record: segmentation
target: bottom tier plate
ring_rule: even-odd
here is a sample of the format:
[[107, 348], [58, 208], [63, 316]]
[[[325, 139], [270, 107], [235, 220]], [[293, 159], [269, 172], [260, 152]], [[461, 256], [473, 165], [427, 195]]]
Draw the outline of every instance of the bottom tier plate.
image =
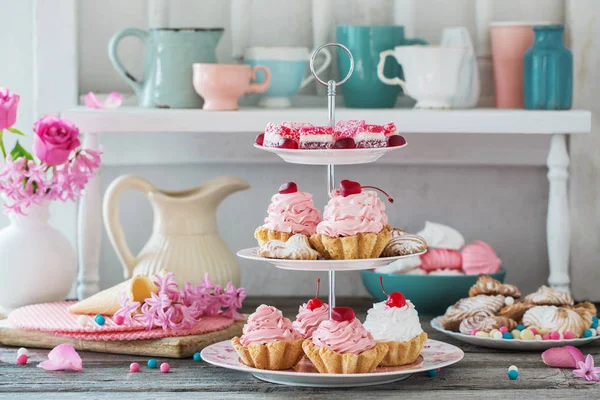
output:
[[319, 374], [310, 361], [305, 358], [297, 366], [292, 369], [281, 371], [262, 370], [246, 366], [240, 360], [229, 340], [210, 345], [202, 350], [201, 356], [204, 361], [220, 367], [249, 373], [259, 379], [273, 383], [294, 386], [319, 387], [348, 387], [376, 385], [398, 381], [408, 378], [414, 373], [423, 372], [448, 366], [458, 362], [464, 357], [464, 353], [458, 347], [439, 341], [428, 339], [418, 360], [413, 364], [397, 367], [379, 367], [373, 373], [359, 374]]

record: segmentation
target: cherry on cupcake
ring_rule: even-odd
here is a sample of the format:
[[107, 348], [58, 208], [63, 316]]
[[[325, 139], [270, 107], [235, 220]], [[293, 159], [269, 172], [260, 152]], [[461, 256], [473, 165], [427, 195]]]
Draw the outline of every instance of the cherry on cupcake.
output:
[[380, 283], [382, 291], [388, 298], [385, 303], [385, 305], [391, 308], [400, 308], [406, 306], [406, 298], [402, 293], [398, 292], [393, 292], [389, 294], [385, 291], [383, 284], [383, 278], [384, 277], [380, 276]]
[[298, 192], [297, 184], [294, 182], [288, 182], [286, 183], [281, 185], [278, 192], [280, 194], [289, 194]]
[[368, 188], [377, 190], [383, 193], [387, 198], [387, 200], [392, 204], [394, 200], [388, 193], [381, 189], [377, 187], [373, 186], [361, 186], [359, 182], [348, 180], [342, 180], [340, 183], [340, 194], [344, 197], [355, 194], [360, 194], [363, 188]]
[[350, 321], [354, 320], [355, 316], [355, 314], [352, 308], [348, 307], [333, 307], [331, 315], [331, 319], [338, 322]]
[[256, 144], [260, 146], [263, 146], [264, 138], [264, 133], [260, 133], [260, 134], [256, 136], [255, 141]]
[[320, 279], [317, 279], [317, 289], [315, 298], [310, 299], [307, 304], [307, 308], [311, 311], [323, 306], [323, 302], [318, 298], [320, 287]]
[[342, 138], [340, 139], [339, 139], [335, 142], [334, 147], [336, 149], [354, 149], [356, 148], [356, 144], [353, 138]]
[[397, 135], [393, 135], [389, 137], [388, 142], [388, 147], [395, 147], [402, 146], [406, 144], [406, 141], [403, 136]]

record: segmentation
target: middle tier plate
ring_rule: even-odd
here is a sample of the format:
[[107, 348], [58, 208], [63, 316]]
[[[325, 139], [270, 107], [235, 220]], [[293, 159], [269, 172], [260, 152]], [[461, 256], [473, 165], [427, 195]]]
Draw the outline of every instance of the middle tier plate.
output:
[[296, 149], [290, 149], [266, 147], [254, 144], [254, 147], [268, 152], [275, 153], [285, 161], [291, 163], [309, 165], [349, 165], [369, 163], [374, 162], [387, 153], [405, 147], [406, 145], [393, 147], [375, 148], [340, 149], [318, 150]]
[[362, 270], [375, 268], [386, 265], [394, 261], [405, 258], [417, 256], [426, 253], [423, 252], [402, 256], [366, 259], [346, 260], [297, 260], [275, 259], [262, 257], [257, 255], [258, 246], [237, 251], [237, 255], [242, 258], [257, 261], [267, 262], [281, 269], [293, 270], [316, 271], [339, 271]]

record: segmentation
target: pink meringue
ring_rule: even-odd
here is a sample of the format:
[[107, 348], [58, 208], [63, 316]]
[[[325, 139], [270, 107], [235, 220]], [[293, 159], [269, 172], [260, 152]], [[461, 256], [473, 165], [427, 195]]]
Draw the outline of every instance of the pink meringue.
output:
[[497, 273], [500, 269], [501, 261], [497, 256], [494, 250], [485, 242], [477, 240], [466, 246], [461, 250], [462, 260], [462, 267], [465, 273], [469, 275], [490, 274]]
[[460, 252], [456, 250], [439, 248], [437, 249], [429, 249], [427, 253], [421, 255], [421, 263], [420, 268], [426, 271], [432, 271], [442, 269], [459, 270], [461, 269], [462, 261]]

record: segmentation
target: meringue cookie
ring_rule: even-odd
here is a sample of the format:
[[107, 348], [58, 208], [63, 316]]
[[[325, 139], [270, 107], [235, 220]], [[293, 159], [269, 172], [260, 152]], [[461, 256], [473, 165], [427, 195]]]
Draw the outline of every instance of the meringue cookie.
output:
[[404, 273], [408, 272], [417, 268], [421, 265], [421, 260], [419, 256], [415, 256], [413, 257], [409, 257], [402, 259], [397, 260], [385, 266], [374, 269], [376, 273]]
[[426, 221], [424, 229], [416, 234], [425, 239], [429, 248], [439, 248], [459, 250], [464, 246], [465, 240], [461, 233], [455, 229], [445, 225], [428, 221]]

